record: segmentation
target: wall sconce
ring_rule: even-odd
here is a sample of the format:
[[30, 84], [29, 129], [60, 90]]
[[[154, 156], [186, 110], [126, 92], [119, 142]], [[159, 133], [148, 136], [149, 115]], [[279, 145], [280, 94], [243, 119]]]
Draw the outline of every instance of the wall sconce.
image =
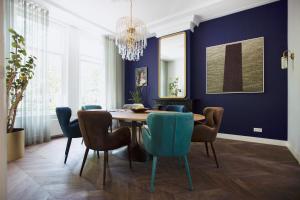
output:
[[293, 63], [294, 61], [295, 56], [294, 53], [289, 50], [285, 50], [282, 55], [281, 60], [281, 68], [283, 69], [287, 69], [289, 65], [289, 60], [292, 60]]

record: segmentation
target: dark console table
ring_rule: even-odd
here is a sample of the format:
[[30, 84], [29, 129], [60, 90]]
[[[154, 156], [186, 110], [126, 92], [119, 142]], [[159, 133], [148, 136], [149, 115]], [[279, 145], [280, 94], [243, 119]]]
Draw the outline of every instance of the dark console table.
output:
[[154, 109], [156, 109], [160, 106], [171, 105], [185, 105], [185, 106], [187, 110], [188, 111], [192, 112], [193, 110], [193, 100], [186, 98], [181, 99], [173, 98], [161, 98], [159, 99], [154, 99], [155, 102]]

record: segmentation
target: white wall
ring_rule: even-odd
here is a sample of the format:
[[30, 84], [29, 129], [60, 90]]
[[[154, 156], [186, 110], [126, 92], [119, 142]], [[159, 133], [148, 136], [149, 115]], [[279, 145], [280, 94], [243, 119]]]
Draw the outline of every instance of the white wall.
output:
[[4, 68], [4, 0], [0, 0], [0, 200], [5, 200], [6, 198], [6, 179], [7, 163], [6, 150], [7, 152], [6, 141], [6, 108], [5, 101], [6, 103], [5, 93]]
[[300, 164], [300, 103], [300, 0], [288, 0], [288, 49], [295, 53], [295, 57], [294, 66], [289, 66], [288, 71], [288, 146], [290, 150], [298, 161]]

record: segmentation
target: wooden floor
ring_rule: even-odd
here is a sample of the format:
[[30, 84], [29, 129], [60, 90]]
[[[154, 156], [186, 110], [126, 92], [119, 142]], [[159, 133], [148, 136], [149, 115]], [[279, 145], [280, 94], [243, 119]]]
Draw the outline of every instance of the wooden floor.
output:
[[84, 152], [84, 145], [81, 145], [81, 139], [74, 140], [71, 146], [69, 157], [66, 165], [63, 164], [64, 150], [67, 140], [63, 138], [53, 140], [49, 143], [34, 146], [27, 148], [25, 158], [9, 164], [8, 169], [8, 199], [36, 200], [51, 199], [76, 199], [139, 200], [149, 199], [154, 200], [174, 199], [178, 200], [183, 199], [209, 199], [213, 200], [227, 199], [231, 200], [236, 199], [240, 200], [257, 199], [283, 200], [287, 199], [300, 200], [300, 167], [286, 148], [282, 147], [234, 141], [218, 139], [215, 146], [220, 162], [220, 168], [216, 169], [213, 157], [207, 158], [205, 152], [204, 144], [193, 144], [189, 158], [194, 188], [193, 192], [189, 190], [184, 168], [179, 166], [177, 159], [163, 158], [159, 159], [154, 193], [149, 193], [149, 181], [151, 170], [151, 160], [147, 163], [133, 163], [133, 170], [129, 169], [128, 162], [110, 155], [106, 186], [102, 188], [102, 175], [103, 155], [98, 159], [96, 154], [90, 151], [82, 177], [78, 176]]

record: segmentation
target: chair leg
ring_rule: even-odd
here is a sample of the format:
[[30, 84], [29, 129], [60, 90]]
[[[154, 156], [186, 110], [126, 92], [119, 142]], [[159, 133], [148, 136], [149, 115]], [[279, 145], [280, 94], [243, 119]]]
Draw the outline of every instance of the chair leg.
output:
[[65, 152], [65, 158], [64, 163], [65, 165], [67, 160], [70, 147], [71, 146], [72, 138], [68, 138], [67, 144]]
[[219, 168], [219, 166], [216, 154], [213, 144], [213, 142], [210, 142], [213, 153], [216, 164], [217, 168]]
[[152, 173], [151, 177], [150, 190], [152, 192], [154, 192], [154, 182], [156, 173], [156, 169], [158, 157], [157, 156], [153, 156], [152, 167]]
[[193, 190], [192, 179], [191, 177], [190, 170], [188, 162], [187, 155], [185, 155], [184, 158], [186, 173], [186, 174], [188, 178], [189, 186], [189, 190]]
[[104, 160], [103, 175], [103, 187], [105, 185], [106, 175], [106, 166], [108, 159], [107, 160], [108, 155], [108, 151], [105, 151], [104, 154]]
[[142, 126], [139, 126], [139, 132], [138, 139], [138, 143], [141, 144], [142, 130]]
[[86, 149], [83, 160], [80, 172], [80, 177], [82, 174], [82, 172], [86, 161], [89, 150], [89, 148], [86, 148]]
[[100, 157], [99, 150], [98, 152], [97, 150], [97, 154], [98, 160]]
[[178, 157], [178, 164], [180, 168], [183, 166], [182, 163], [182, 158], [180, 157]]
[[209, 157], [209, 153], [208, 146], [207, 142], [205, 142], [206, 151], [207, 155], [207, 157]]
[[108, 164], [109, 156], [109, 151], [107, 151], [107, 154], [106, 163], [109, 168]]
[[131, 153], [131, 149], [129, 144], [127, 147], [128, 152], [129, 166], [131, 170], [132, 168], [132, 164]]

